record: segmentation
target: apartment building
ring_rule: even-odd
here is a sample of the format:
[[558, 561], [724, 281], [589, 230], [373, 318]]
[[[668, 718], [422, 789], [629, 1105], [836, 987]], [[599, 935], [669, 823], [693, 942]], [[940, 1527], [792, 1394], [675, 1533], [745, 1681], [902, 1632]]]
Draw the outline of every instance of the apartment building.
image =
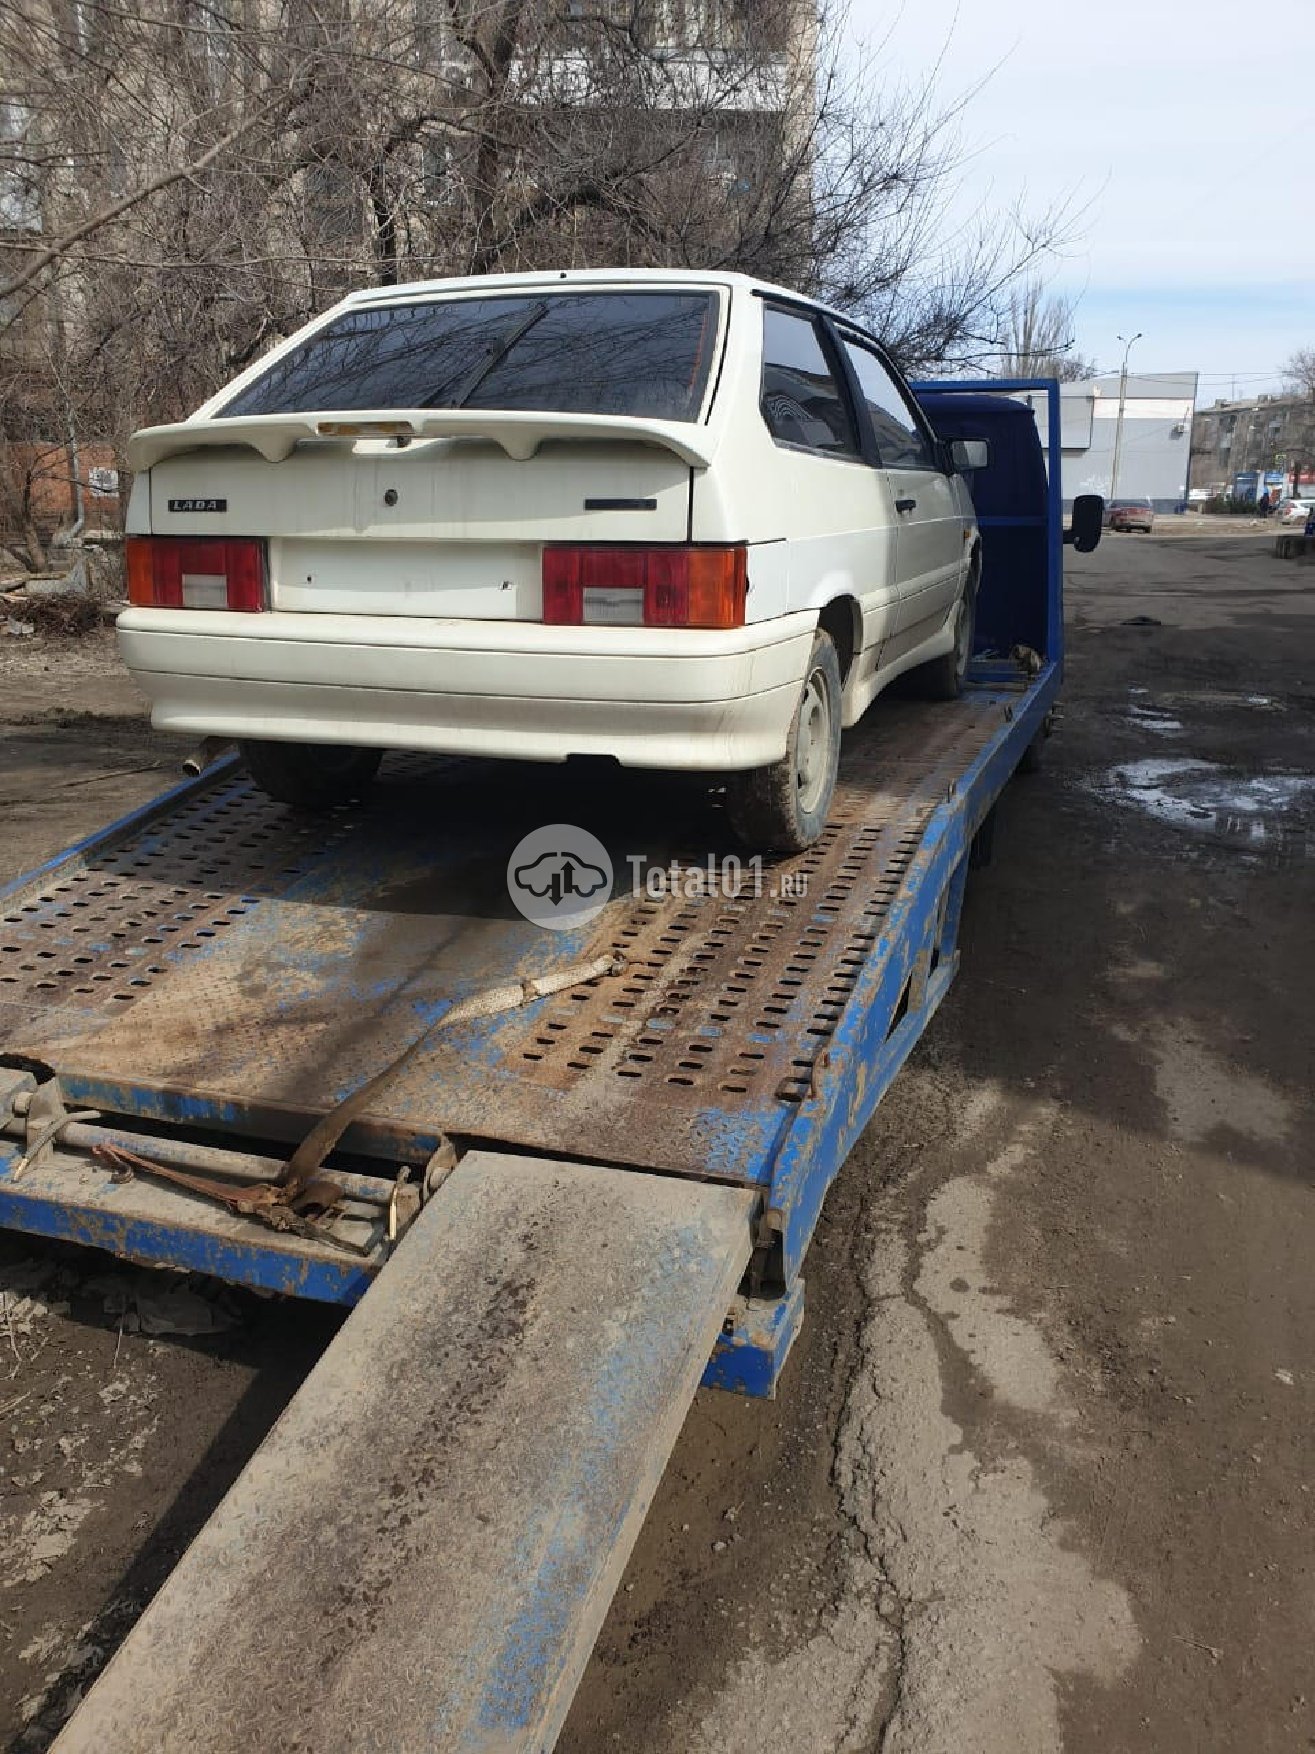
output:
[[1315, 490], [1315, 400], [1308, 396], [1262, 396], [1218, 401], [1197, 411], [1192, 433], [1190, 487], [1211, 494], [1235, 494], [1250, 499], [1262, 491], [1273, 494]]
[[353, 287], [451, 274], [600, 263], [734, 265], [793, 280], [810, 244], [815, 7], [800, 0], [532, 0], [518, 8], [424, 0], [142, 0], [12, 0], [0, 13], [0, 289], [20, 275], [38, 250], [151, 182], [160, 188], [88, 237], [0, 313], [0, 442], [38, 442], [43, 456], [71, 423], [85, 441], [119, 438], [136, 420], [177, 416], [274, 340]]

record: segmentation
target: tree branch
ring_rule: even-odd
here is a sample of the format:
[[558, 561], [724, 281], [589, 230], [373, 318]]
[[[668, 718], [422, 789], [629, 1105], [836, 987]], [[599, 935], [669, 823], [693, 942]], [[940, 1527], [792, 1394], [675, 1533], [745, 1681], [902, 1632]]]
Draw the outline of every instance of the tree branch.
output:
[[207, 168], [256, 125], [281, 105], [271, 104], [226, 133], [195, 160], [161, 174], [95, 214], [51, 245], [42, 249], [35, 260], [19, 274], [0, 286], [0, 304], [25, 288], [78, 243], [158, 193], [176, 183], [194, 177]]

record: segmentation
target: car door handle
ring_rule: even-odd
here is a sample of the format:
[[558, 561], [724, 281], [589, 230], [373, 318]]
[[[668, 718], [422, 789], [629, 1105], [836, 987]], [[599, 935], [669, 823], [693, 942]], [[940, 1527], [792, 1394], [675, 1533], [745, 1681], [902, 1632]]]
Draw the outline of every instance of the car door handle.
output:
[[916, 509], [917, 503], [916, 498], [899, 498], [894, 501], [896, 511], [900, 513], [909, 512]]

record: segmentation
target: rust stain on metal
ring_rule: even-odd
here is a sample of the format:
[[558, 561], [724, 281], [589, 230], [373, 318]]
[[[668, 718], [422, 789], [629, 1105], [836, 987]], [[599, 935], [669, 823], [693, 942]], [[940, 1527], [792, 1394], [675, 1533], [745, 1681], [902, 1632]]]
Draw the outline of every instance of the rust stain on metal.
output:
[[110, 1171], [116, 1180], [125, 1180], [140, 1174], [179, 1187], [276, 1231], [287, 1232], [367, 1256], [372, 1249], [336, 1234], [326, 1222], [342, 1204], [345, 1189], [330, 1177], [309, 1178], [295, 1187], [274, 1183], [237, 1184], [212, 1179], [163, 1165], [116, 1144], [98, 1144], [92, 1148], [91, 1157]]

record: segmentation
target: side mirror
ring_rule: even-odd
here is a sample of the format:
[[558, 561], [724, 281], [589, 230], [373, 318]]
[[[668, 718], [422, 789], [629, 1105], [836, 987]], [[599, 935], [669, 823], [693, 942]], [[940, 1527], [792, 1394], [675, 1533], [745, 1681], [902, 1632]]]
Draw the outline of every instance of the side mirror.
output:
[[956, 472], [967, 473], [988, 467], [990, 459], [990, 442], [983, 439], [957, 439], [952, 441], [950, 448], [951, 461]]
[[1070, 527], [1064, 532], [1064, 543], [1073, 545], [1078, 553], [1089, 553], [1098, 546], [1102, 535], [1105, 502], [1102, 496], [1097, 494], [1084, 494], [1076, 497], [1073, 503]]

